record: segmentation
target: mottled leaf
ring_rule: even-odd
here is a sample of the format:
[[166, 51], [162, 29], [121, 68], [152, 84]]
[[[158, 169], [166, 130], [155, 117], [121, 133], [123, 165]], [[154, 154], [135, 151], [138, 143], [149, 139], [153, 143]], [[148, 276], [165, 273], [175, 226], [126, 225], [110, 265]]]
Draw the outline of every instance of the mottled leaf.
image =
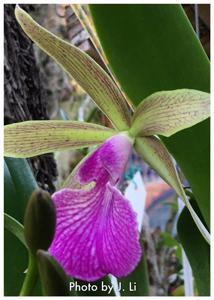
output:
[[210, 114], [210, 94], [200, 91], [189, 89], [177, 89], [179, 90], [157, 92], [147, 97], [138, 107], [133, 118], [133, 124], [131, 128], [131, 133], [136, 136], [140, 136], [161, 135], [169, 137], [179, 131], [192, 126], [208, 118]]
[[125, 130], [129, 128], [130, 122], [129, 106], [125, 98], [113, 81], [103, 69], [88, 55], [76, 47], [64, 41], [48, 31], [35, 22], [26, 12], [17, 6], [15, 12], [17, 20], [27, 35], [43, 50], [59, 63], [63, 68], [66, 71], [70, 74], [91, 97], [99, 107], [119, 130]]
[[74, 149], [85, 147], [102, 143], [103, 141], [117, 133], [116, 131], [96, 124], [73, 121], [28, 121], [7, 125], [4, 128], [4, 155], [12, 157], [31, 157], [42, 154], [47, 153], [69, 149], [73, 148]]
[[189, 210], [192, 217], [199, 230], [208, 243], [210, 242], [210, 237], [209, 233], [193, 209], [185, 193], [179, 178], [175, 167], [172, 158], [167, 149], [161, 141], [161, 140], [154, 136], [150, 137], [140, 137], [136, 139], [135, 148], [137, 152], [164, 180], [170, 185], [183, 200], [185, 204]]

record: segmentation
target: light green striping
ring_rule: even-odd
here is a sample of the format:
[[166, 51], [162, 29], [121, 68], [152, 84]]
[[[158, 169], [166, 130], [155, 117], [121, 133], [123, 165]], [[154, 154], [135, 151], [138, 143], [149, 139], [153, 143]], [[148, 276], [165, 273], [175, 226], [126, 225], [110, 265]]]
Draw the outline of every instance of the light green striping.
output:
[[127, 130], [130, 126], [130, 115], [129, 106], [125, 98], [113, 81], [103, 69], [88, 55], [76, 47], [64, 41], [48, 31], [35, 22], [25, 11], [18, 7], [16, 7], [15, 14], [18, 21], [24, 31], [34, 42], [57, 62], [62, 66], [64, 70], [70, 74], [92, 98], [98, 106], [111, 121], [118, 130]]
[[210, 116], [210, 94], [200, 91], [189, 89], [177, 89], [179, 90], [157, 92], [147, 97], [138, 107], [133, 117], [133, 124], [130, 131], [132, 135], [137, 136], [163, 135], [168, 137], [179, 131], [192, 126], [206, 119]]
[[27, 121], [26, 122], [22, 122], [4, 126], [4, 155], [11, 157], [19, 157], [24, 158], [62, 150], [81, 148], [99, 144], [103, 142], [108, 138], [118, 133], [116, 131], [106, 127], [90, 123], [71, 121]]

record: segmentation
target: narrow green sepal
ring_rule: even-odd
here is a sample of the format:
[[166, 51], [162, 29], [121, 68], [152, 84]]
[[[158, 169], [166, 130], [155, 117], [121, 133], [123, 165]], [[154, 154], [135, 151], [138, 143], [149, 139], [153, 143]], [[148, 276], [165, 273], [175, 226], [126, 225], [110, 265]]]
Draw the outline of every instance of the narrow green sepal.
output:
[[133, 118], [133, 123], [130, 131], [133, 136], [141, 136], [162, 135], [168, 137], [184, 129], [188, 128], [201, 122], [210, 117], [210, 94], [198, 90], [188, 89], [175, 89], [177, 90], [163, 91], [156, 92], [149, 96], [140, 103], [135, 112]]
[[118, 87], [108, 74], [88, 55], [78, 48], [64, 41], [47, 30], [34, 21], [29, 14], [28, 14], [22, 9], [16, 6], [15, 13], [16, 19], [24, 31], [32, 41], [34, 41], [37, 45], [57, 62], [68, 74], [72, 76], [76, 81], [94, 101], [101, 110], [109, 119], [118, 130], [127, 130], [130, 126], [130, 107], [125, 97]]

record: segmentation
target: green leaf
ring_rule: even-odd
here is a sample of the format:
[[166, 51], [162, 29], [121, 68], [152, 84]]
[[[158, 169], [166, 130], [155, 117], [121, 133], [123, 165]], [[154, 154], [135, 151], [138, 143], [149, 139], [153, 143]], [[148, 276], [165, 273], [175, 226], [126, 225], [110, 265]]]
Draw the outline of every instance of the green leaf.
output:
[[[10, 177], [12, 181], [15, 188], [15, 193], [12, 198], [9, 193], [5, 194], [5, 202], [10, 202], [12, 207], [15, 209], [6, 212], [22, 223], [24, 218], [25, 209], [29, 199], [33, 191], [38, 188], [36, 181], [33, 175], [29, 165], [25, 159], [17, 158], [8, 158], [4, 158], [8, 169], [10, 173]], [[7, 180], [5, 178], [5, 183]]]
[[18, 201], [15, 201], [16, 197], [16, 189], [14, 184], [9, 170], [5, 160], [4, 161], [4, 203], [4, 211], [16, 218], [18, 217], [19, 221], [21, 219], [19, 213], [19, 205]]
[[37, 255], [39, 272], [42, 284], [43, 294], [45, 296], [68, 296], [70, 295], [69, 288], [69, 281], [67, 276], [57, 261], [47, 252], [42, 250], [38, 250]]
[[210, 243], [210, 237], [209, 233], [206, 228], [197, 215], [193, 209], [185, 193], [179, 178], [175, 167], [172, 159], [167, 149], [162, 142], [158, 138], [154, 136], [146, 137], [137, 138], [135, 144], [135, 148], [137, 152], [157, 173], [159, 175], [171, 186], [182, 199], [189, 210], [193, 219], [194, 219], [195, 223], [199, 229], [201, 233], [208, 243]]
[[129, 106], [125, 98], [111, 78], [108, 75], [93, 59], [84, 52], [59, 38], [48, 31], [35, 22], [26, 12], [17, 6], [15, 12], [16, 17], [19, 23], [27, 35], [43, 50], [59, 63], [80, 85], [91, 97], [99, 107], [119, 130], [125, 130], [129, 128], [130, 122]]
[[25, 274], [24, 273], [27, 267], [28, 259], [28, 253], [26, 249], [22, 243], [9, 231], [5, 229], [4, 232], [4, 295], [7, 296], [18, 296], [24, 279], [25, 278]]
[[164, 243], [166, 246], [171, 248], [172, 247], [177, 247], [179, 248], [180, 246], [177, 240], [171, 236], [172, 235], [167, 232], [161, 232], [161, 238], [162, 238]]
[[139, 136], [162, 135], [168, 137], [176, 133], [177, 132], [192, 126], [204, 120], [210, 116], [210, 95], [207, 93], [195, 90], [187, 89], [180, 89], [178, 90], [157, 92], [148, 97], [141, 102], [133, 116], [133, 124], [131, 128], [130, 133], [135, 136]]
[[[205, 242], [200, 233], [196, 227], [190, 216], [189, 211], [185, 208], [184, 208], [179, 218], [177, 226], [178, 234], [180, 240], [191, 265], [199, 294], [201, 296], [210, 296], [210, 249], [209, 245]], [[191, 202], [193, 206], [197, 213], [201, 213], [199, 210], [193, 202]]]
[[[4, 231], [4, 296], [17, 296], [21, 287], [24, 276], [24, 271], [27, 265], [27, 250], [19, 240], [9, 231], [6, 228]], [[16, 190], [8, 167], [5, 161], [4, 164], [4, 208], [6, 212], [14, 217], [20, 221], [21, 220], [20, 215], [20, 210], [18, 201], [16, 201]], [[16, 253], [16, 255], [13, 254]]]
[[[23, 221], [25, 209], [27, 203], [32, 192], [37, 186], [36, 182], [33, 176], [27, 161], [23, 159], [5, 158], [4, 186], [5, 188], [4, 192], [5, 212], [10, 215], [17, 220], [22, 223]], [[4, 290], [5, 296], [18, 296], [25, 276], [25, 271], [27, 267], [28, 263], [28, 254], [26, 249], [23, 245], [12, 233], [5, 229], [4, 236]], [[40, 290], [38, 285], [36, 292], [40, 296]]]
[[185, 294], [184, 285], [181, 285], [177, 287], [171, 291], [171, 295], [174, 296], [185, 296]]
[[4, 126], [4, 155], [11, 157], [22, 157], [20, 158], [30, 157], [46, 153], [65, 150], [73, 148], [74, 149], [85, 147], [102, 143], [103, 141], [117, 133], [117, 132], [109, 128], [91, 123], [72, 121], [28, 121], [12, 124]]
[[[176, 4], [144, 4], [134, 5], [124, 4], [120, 5], [98, 4], [92, 4], [90, 8], [95, 26], [101, 43], [109, 63], [121, 86], [131, 101], [137, 106], [146, 97], [158, 91], [180, 89], [184, 88], [200, 90], [209, 93], [210, 77], [209, 61], [192, 27], [181, 6]], [[209, 226], [210, 208], [210, 175], [209, 171], [210, 165], [210, 146], [209, 119], [192, 127], [182, 131], [168, 138], [162, 138], [165, 144], [170, 152], [175, 158], [192, 188], [198, 204], [208, 226]]]
[[20, 223], [15, 219], [9, 215], [5, 213], [4, 214], [4, 225], [5, 229], [6, 229], [14, 235], [26, 248], [28, 248], [26, 244], [25, 238], [24, 235], [24, 228], [22, 224]]
[[182, 258], [182, 255], [181, 246], [178, 241], [167, 232], [163, 232], [162, 231], [161, 236], [163, 240], [164, 244], [165, 245], [170, 248], [174, 248], [175, 250], [176, 255], [180, 262]]

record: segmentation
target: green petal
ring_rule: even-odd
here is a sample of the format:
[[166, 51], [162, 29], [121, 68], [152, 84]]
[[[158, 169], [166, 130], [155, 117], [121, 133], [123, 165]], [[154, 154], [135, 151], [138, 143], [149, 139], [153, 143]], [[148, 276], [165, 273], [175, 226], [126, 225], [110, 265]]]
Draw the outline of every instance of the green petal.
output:
[[7, 125], [4, 128], [4, 155], [12, 157], [22, 157], [20, 158], [31, 157], [47, 153], [69, 149], [75, 149], [99, 144], [115, 134], [117, 134], [117, 132], [106, 127], [90, 123], [71, 121], [28, 121]]
[[49, 55], [69, 73], [91, 97], [103, 112], [119, 130], [125, 130], [129, 128], [130, 124], [129, 106], [125, 98], [111, 78], [107, 74], [91, 57], [79, 49], [64, 41], [48, 31], [35, 22], [26, 12], [17, 6], [15, 12], [16, 17], [22, 28], [29, 37], [42, 49]]
[[138, 107], [133, 118], [133, 124], [130, 132], [135, 136], [140, 136], [161, 135], [169, 137], [179, 131], [192, 126], [206, 119], [210, 116], [210, 94], [200, 91], [189, 89], [179, 89], [177, 90], [156, 92], [145, 99]]
[[140, 137], [136, 139], [135, 148], [138, 154], [165, 180], [176, 192], [182, 199], [189, 210], [192, 217], [199, 230], [208, 243], [210, 243], [210, 237], [209, 233], [193, 209], [185, 193], [177, 173], [176, 169], [174, 165], [173, 160], [167, 149], [161, 141], [157, 137], [154, 136], [150, 137]]

